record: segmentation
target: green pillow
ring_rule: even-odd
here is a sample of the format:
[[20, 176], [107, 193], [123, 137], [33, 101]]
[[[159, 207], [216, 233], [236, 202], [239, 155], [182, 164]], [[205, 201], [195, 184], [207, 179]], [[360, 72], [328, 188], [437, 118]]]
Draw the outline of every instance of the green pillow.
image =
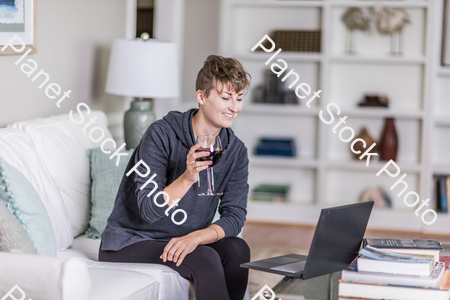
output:
[[56, 240], [54, 234], [52, 225], [46, 209], [39, 196], [36, 191], [26, 177], [19, 171], [5, 161], [0, 156], [0, 201], [13, 213], [23, 226], [35, 248], [38, 255], [49, 256], [56, 256]]
[[89, 225], [85, 233], [86, 237], [94, 239], [100, 239], [103, 232], [106, 226], [108, 218], [111, 214], [119, 187], [121, 181], [132, 153], [132, 150], [126, 151], [129, 156], [122, 156], [118, 166], [115, 165], [116, 160], [109, 160], [110, 155], [103, 153], [99, 147], [94, 149], [89, 149], [91, 181], [91, 205]]

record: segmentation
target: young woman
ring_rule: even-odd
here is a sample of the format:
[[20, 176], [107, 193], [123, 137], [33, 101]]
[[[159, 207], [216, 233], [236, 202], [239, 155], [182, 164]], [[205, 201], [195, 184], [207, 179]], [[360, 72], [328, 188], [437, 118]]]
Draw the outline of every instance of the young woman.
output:
[[[206, 60], [196, 79], [196, 98], [200, 108], [183, 112], [171, 111], [166, 116], [150, 125], [131, 157], [119, 188], [114, 207], [103, 233], [99, 254], [99, 261], [155, 263], [167, 265], [184, 277], [193, 280], [197, 300], [243, 299], [248, 281], [248, 270], [238, 266], [250, 260], [249, 247], [243, 239], [237, 237], [245, 222], [248, 191], [248, 154], [244, 143], [236, 137], [230, 127], [243, 106], [243, 96], [250, 84], [250, 76], [236, 59], [211, 55]], [[221, 159], [214, 169], [215, 192], [224, 194], [220, 196], [197, 196], [207, 190], [206, 170], [211, 161], [195, 161], [200, 157], [208, 156], [209, 152], [195, 152], [202, 146], [194, 142], [199, 135], [219, 135], [223, 150]], [[220, 219], [211, 224], [220, 199]], [[177, 209], [182, 209], [185, 213], [171, 216]], [[202, 184], [198, 186], [199, 179]]]

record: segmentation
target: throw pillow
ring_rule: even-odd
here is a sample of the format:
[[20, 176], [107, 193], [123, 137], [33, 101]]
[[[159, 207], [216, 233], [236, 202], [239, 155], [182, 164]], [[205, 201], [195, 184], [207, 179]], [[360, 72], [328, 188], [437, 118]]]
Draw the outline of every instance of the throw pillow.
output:
[[0, 155], [0, 202], [3, 202], [23, 225], [39, 255], [50, 256], [56, 256], [56, 243], [55, 238], [50, 220], [46, 210], [36, 191], [27, 179], [16, 169], [4, 161]]
[[123, 176], [132, 153], [132, 150], [126, 152], [130, 155], [121, 158], [119, 166], [115, 165], [115, 160], [110, 160], [108, 155], [104, 154], [99, 148], [89, 149], [89, 154], [91, 170], [91, 178], [92, 182], [91, 191], [91, 215], [88, 228], [85, 233], [87, 238], [98, 239], [100, 238], [106, 226], [107, 220], [112, 211], [121, 180]]
[[63, 250], [69, 248], [73, 242], [73, 233], [69, 216], [64, 205], [61, 195], [45, 164], [34, 149], [33, 142], [29, 134], [14, 128], [0, 128], [0, 156], [7, 162], [27, 178], [38, 194], [47, 212], [51, 222], [56, 241], [57, 250]]
[[25, 254], [36, 254], [36, 250], [33, 245], [27, 233], [20, 222], [6, 206], [0, 203], [0, 252], [7, 252]]
[[[79, 125], [71, 121], [68, 113], [59, 115], [16, 122], [7, 126], [17, 128], [29, 133], [33, 142], [37, 152], [45, 164], [55, 183], [61, 193], [65, 207], [69, 215], [74, 237], [84, 233], [88, 225], [90, 208], [90, 190], [91, 186], [89, 160], [87, 153], [87, 149], [99, 147], [103, 140], [112, 137], [107, 127], [107, 119], [105, 114], [101, 111], [96, 111], [92, 110], [89, 115], [83, 110], [84, 122]], [[102, 128], [104, 135], [102, 140], [94, 143], [89, 137], [90, 130], [96, 127]], [[94, 120], [86, 132], [83, 132], [83, 127], [92, 120]], [[100, 136], [99, 129], [93, 133], [92, 137], [96, 139]], [[72, 117], [78, 121], [80, 118], [79, 114], [75, 112]], [[114, 146], [112, 142], [106, 142], [105, 148]]]

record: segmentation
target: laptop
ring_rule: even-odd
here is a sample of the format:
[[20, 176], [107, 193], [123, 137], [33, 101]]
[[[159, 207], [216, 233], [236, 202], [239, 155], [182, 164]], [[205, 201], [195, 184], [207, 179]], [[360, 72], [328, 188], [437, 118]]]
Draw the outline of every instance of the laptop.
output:
[[374, 203], [373, 201], [322, 209], [309, 252], [308, 256], [292, 254], [241, 264], [241, 267], [263, 271], [298, 278], [307, 279], [327, 274], [345, 269], [357, 256], [360, 249], [367, 225]]

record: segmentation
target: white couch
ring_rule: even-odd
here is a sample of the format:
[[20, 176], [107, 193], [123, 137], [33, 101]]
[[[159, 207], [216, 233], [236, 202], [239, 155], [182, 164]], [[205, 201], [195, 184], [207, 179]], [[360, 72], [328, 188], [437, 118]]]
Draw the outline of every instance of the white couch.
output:
[[[90, 120], [86, 117], [82, 124], [77, 125], [70, 121], [68, 114], [13, 123], [6, 128], [0, 128], [0, 156], [17, 169], [32, 183], [45, 205], [53, 226], [57, 243], [57, 257], [51, 257], [0, 252], [0, 300], [16, 285], [22, 290], [16, 288], [12, 296], [8, 296], [5, 300], [21, 299], [40, 300], [87, 300], [160, 299], [194, 299], [192, 284], [167, 266], [154, 264], [120, 263], [98, 262], [99, 240], [87, 239], [83, 233], [88, 225], [90, 204], [90, 191], [89, 160], [86, 154], [88, 148], [98, 147], [101, 142], [93, 143], [81, 128]], [[101, 127], [105, 133], [103, 140], [111, 135], [107, 128], [106, 116], [101, 111], [91, 111], [90, 117], [97, 116], [95, 126]], [[31, 155], [28, 146], [34, 149], [36, 156]], [[55, 185], [60, 195], [51, 191]]]

